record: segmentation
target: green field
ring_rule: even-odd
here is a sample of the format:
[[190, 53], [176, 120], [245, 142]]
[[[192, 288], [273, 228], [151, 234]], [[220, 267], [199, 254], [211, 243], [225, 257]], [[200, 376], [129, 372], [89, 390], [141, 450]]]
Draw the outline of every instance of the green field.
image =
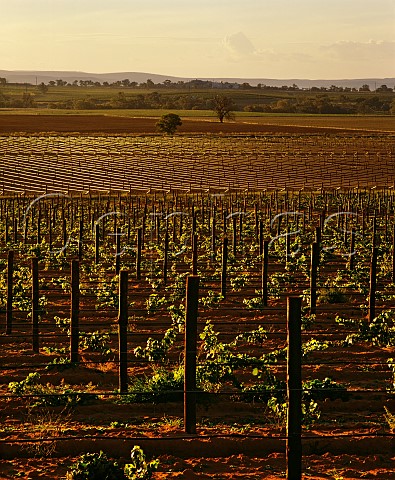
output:
[[48, 86], [46, 92], [40, 91], [40, 86], [19, 84], [7, 84], [0, 87], [0, 109], [7, 108], [29, 107], [50, 109], [52, 108], [74, 110], [127, 109], [140, 110], [150, 109], [195, 110], [206, 116], [205, 110], [210, 110], [212, 100], [215, 95], [226, 95], [233, 100], [235, 112], [247, 113], [256, 112], [282, 113], [371, 114], [389, 114], [395, 111], [395, 93], [390, 90], [386, 92], [332, 91], [293, 90], [262, 88], [233, 88], [229, 89], [209, 88], [167, 88], [158, 84], [152, 88], [135, 88], [119, 86]]

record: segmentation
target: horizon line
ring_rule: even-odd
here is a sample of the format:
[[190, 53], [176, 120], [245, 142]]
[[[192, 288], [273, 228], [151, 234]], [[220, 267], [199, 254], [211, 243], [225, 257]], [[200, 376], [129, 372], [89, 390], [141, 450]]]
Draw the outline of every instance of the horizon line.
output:
[[14, 70], [4, 69], [0, 69], [0, 72], [25, 73], [62, 73], [77, 74], [100, 75], [127, 74], [152, 75], [166, 77], [191, 80], [192, 79], [199, 79], [210, 80], [223, 79], [242, 80], [246, 79], [251, 80], [287, 80], [285, 81], [296, 80], [321, 81], [336, 80], [342, 81], [372, 79], [391, 79], [395, 78], [395, 73], [391, 76], [363, 76], [343, 78], [312, 78], [299, 76], [291, 77], [264, 77], [248, 76], [242, 77], [226, 75], [220, 76], [192, 76], [170, 75], [159, 73], [140, 71], [131, 71], [125, 70], [101, 72], [96, 72], [80, 70], [62, 70], [54, 69], [56, 70], [40, 69], [18, 69]]

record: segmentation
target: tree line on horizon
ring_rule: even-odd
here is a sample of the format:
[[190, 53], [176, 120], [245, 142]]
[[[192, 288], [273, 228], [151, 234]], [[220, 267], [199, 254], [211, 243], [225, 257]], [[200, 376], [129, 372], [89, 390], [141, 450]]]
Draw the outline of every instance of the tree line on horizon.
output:
[[[322, 92], [372, 92], [371, 87], [367, 84], [363, 84], [359, 88], [353, 87], [346, 87], [334, 85], [327, 87], [324, 86], [300, 87], [296, 84], [288, 85], [276, 86], [259, 83], [255, 86], [247, 82], [240, 83], [223, 81], [219, 82], [198, 79], [186, 81], [181, 80], [174, 82], [168, 79], [162, 82], [156, 83], [149, 79], [145, 82], [138, 82], [127, 79], [112, 82], [104, 81], [102, 82], [82, 79], [69, 82], [63, 79], [51, 80], [46, 83], [42, 82], [36, 86], [46, 92], [48, 87], [102, 87], [121, 88], [144, 89], [185, 89], [239, 89], [248, 90], [252, 89], [259, 90], [301, 91]], [[8, 82], [6, 78], [0, 76], [0, 86], [11, 85], [23, 85], [34, 86], [33, 84], [25, 82]], [[383, 93], [393, 92], [395, 89], [383, 84], [373, 90], [378, 93]]]
[[[213, 110], [215, 97], [219, 95], [228, 96], [232, 101], [232, 110], [236, 112], [242, 111], [247, 112], [313, 114], [395, 114], [395, 106], [394, 91], [385, 86], [370, 93], [369, 85], [365, 85], [363, 90], [358, 90], [366, 94], [361, 95], [334, 89], [327, 91], [301, 91], [296, 85], [286, 92], [277, 94], [273, 93], [265, 95], [262, 91], [254, 87], [256, 95], [245, 93], [243, 88], [231, 91], [203, 89], [203, 91], [188, 91], [184, 93], [160, 90], [135, 92], [127, 89], [123, 89], [113, 93], [109, 90], [109, 96], [95, 95], [95, 91], [87, 89], [87, 96], [73, 96], [73, 90], [69, 91], [69, 95], [58, 99], [48, 97], [53, 86], [67, 87], [67, 82], [59, 79], [60, 84], [47, 86], [43, 83], [36, 86], [31, 86], [30, 91], [20, 89], [20, 93], [8, 93], [7, 88], [0, 88], [0, 108], [49, 108], [73, 110], [126, 109], [208, 110]], [[0, 86], [6, 85], [0, 78]]]

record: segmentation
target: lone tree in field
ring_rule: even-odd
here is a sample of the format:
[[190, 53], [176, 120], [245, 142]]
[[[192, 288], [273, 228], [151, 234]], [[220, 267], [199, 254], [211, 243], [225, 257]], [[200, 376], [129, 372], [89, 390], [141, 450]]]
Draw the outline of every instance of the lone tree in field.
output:
[[213, 100], [213, 110], [222, 124], [224, 119], [229, 120], [234, 120], [235, 118], [234, 114], [233, 114], [232, 110], [234, 110], [235, 106], [231, 98], [227, 96], [223, 95], [216, 95]]
[[160, 120], [156, 123], [157, 130], [163, 133], [166, 133], [170, 135], [173, 135], [177, 129], [177, 127], [182, 125], [182, 123], [181, 118], [176, 114], [170, 113], [162, 116]]

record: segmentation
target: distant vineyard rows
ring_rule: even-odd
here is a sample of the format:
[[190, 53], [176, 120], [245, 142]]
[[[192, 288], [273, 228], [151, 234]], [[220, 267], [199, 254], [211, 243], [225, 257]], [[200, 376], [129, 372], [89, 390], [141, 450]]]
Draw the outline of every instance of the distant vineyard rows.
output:
[[299, 189], [373, 187], [389, 187], [394, 185], [395, 171], [394, 144], [391, 136], [346, 135], [342, 136], [294, 135], [196, 136], [161, 137], [155, 136], [92, 137], [86, 136], [18, 136], [0, 137], [0, 192], [50, 192], [63, 191], [114, 190], [128, 192], [133, 190], [162, 189], [177, 189], [188, 191], [195, 189], [225, 190], [230, 189], [248, 189], [257, 190], [278, 188]]

